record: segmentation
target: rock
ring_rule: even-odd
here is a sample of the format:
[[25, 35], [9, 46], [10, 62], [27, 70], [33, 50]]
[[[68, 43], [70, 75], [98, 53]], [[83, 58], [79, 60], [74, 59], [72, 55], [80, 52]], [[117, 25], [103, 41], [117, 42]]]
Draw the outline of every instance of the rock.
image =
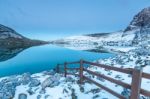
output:
[[63, 90], [63, 94], [68, 93], [69, 93], [67, 89], [64, 88]]
[[91, 89], [90, 92], [92, 92], [94, 94], [98, 93], [102, 90], [99, 88], [95, 88], [97, 89]]
[[6, 26], [0, 24], [0, 37], [1, 39], [12, 38], [20, 38], [18, 39], [25, 38], [23, 36], [19, 34], [14, 30]]
[[121, 75], [115, 75], [115, 78], [120, 79], [121, 79]]
[[106, 80], [101, 77], [97, 77], [99, 76], [95, 77], [102, 82], [106, 82], [104, 81]]
[[70, 90], [72, 91], [71, 95], [72, 99], [78, 99], [75, 92], [75, 89]]
[[[92, 99], [97, 99], [101, 96], [98, 95], [94, 95]], [[105, 99], [104, 97], [103, 99]]]
[[48, 71], [44, 71], [43, 74], [48, 75], [55, 75], [56, 72], [54, 70], [50, 70]]
[[41, 95], [39, 95], [38, 94], [37, 99], [41, 99]]
[[30, 88], [26, 91], [31, 95], [35, 94], [33, 93], [35, 92], [31, 89], [33, 88]]
[[130, 95], [130, 93], [129, 89], [124, 88], [121, 94], [122, 95], [128, 99]]
[[30, 73], [25, 73], [22, 75], [21, 82], [23, 85], [27, 85], [31, 80], [31, 76]]
[[80, 92], [82, 92], [82, 94], [85, 90], [83, 86], [80, 86]]
[[41, 84], [39, 80], [36, 79], [32, 79], [29, 85], [29, 87], [35, 87], [40, 85]]
[[41, 85], [43, 90], [44, 89], [47, 87], [52, 87], [57, 86], [60, 82], [59, 83], [60, 77], [58, 74], [54, 74], [56, 75], [50, 77], [43, 81]]
[[52, 87], [57, 86], [61, 83], [58, 81], [53, 81], [53, 83], [49, 86]]
[[23, 93], [19, 94], [19, 95], [18, 99], [27, 99], [27, 95]]
[[75, 82], [75, 78], [74, 80], [73, 78], [69, 76], [68, 77], [67, 76], [65, 80], [67, 81], [65, 82]]
[[49, 99], [47, 98], [51, 95], [45, 95], [45, 97], [43, 98], [47, 99]]
[[45, 88], [50, 86], [53, 82], [51, 79], [51, 77], [48, 78], [42, 82], [41, 87], [42, 85], [42, 89], [46, 89]]
[[41, 88], [43, 89], [38, 93], [42, 94], [46, 94], [44, 93], [46, 92], [45, 89]]
[[129, 31], [135, 29], [139, 27], [145, 27], [150, 28], [150, 7], [146, 7], [148, 8], [145, 8], [136, 15], [135, 15], [133, 19], [129, 25], [125, 30], [125, 31]]

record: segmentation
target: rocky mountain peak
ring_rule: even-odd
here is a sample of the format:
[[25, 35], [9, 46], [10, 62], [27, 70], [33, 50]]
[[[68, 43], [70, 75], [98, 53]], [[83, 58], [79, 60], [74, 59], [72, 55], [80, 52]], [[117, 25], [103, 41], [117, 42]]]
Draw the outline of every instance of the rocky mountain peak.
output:
[[0, 39], [13, 38], [21, 38], [19, 39], [25, 38], [23, 36], [19, 34], [14, 30], [6, 26], [0, 24]]
[[150, 28], [150, 7], [146, 7], [148, 8], [145, 8], [136, 15], [135, 15], [133, 19], [130, 23], [129, 25], [125, 30], [125, 32], [128, 31], [136, 29], [143, 27], [146, 28]]

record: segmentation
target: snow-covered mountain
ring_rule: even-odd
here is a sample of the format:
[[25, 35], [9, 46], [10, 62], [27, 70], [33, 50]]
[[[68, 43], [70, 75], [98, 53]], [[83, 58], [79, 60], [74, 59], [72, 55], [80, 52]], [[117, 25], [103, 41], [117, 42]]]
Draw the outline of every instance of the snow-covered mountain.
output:
[[20, 38], [18, 39], [26, 38], [24, 37], [16, 32], [16, 31], [10, 28], [0, 24], [0, 39], [13, 38]]
[[135, 15], [133, 19], [130, 23], [129, 25], [125, 30], [125, 31], [129, 31], [141, 28], [142, 27], [146, 28], [150, 28], [150, 7], [146, 8], [145, 8], [136, 15]]
[[[127, 27], [127, 28], [121, 31], [109, 33], [98, 33], [85, 35], [79, 36], [75, 36], [69, 37], [62, 39], [57, 40], [52, 42], [53, 43], [61, 45], [65, 47], [67, 47], [75, 49], [83, 49], [88, 50], [90, 46], [94, 46], [96, 48], [102, 46], [125, 46], [127, 47], [132, 46], [136, 46], [146, 44], [150, 44], [150, 7], [146, 8], [145, 8], [136, 15], [135, 15], [133, 19]], [[78, 48], [75, 47], [79, 46], [78, 47]]]
[[0, 49], [5, 49], [3, 48], [8, 49], [22, 48], [26, 48], [31, 46], [43, 44], [48, 43], [43, 41], [37, 40], [32, 40], [25, 37], [21, 35], [14, 30], [6, 26], [0, 24]]

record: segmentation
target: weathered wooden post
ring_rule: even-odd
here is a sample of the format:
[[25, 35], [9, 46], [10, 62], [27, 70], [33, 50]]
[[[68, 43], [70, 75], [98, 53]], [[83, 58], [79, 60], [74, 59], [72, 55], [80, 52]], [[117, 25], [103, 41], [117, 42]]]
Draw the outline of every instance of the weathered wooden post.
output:
[[142, 68], [140, 67], [136, 68], [133, 69], [132, 78], [131, 91], [131, 95], [130, 99], [140, 99], [140, 90], [141, 86], [142, 74]]
[[64, 65], [64, 75], [66, 78], [67, 74], [67, 62], [65, 62]]
[[60, 73], [60, 68], [58, 63], [56, 67], [56, 72], [59, 73]]
[[83, 81], [83, 60], [81, 58], [80, 63], [80, 69], [79, 73], [80, 79], [80, 83], [84, 82]]

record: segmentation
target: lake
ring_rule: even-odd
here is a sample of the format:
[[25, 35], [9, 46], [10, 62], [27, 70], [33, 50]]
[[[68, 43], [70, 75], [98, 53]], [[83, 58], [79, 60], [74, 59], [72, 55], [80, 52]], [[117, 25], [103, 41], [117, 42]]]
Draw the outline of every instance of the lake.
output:
[[107, 53], [97, 53], [84, 51], [72, 50], [57, 46], [51, 45], [44, 45], [42, 46], [38, 46], [29, 48], [19, 52], [18, 54], [13, 57], [11, 56], [12, 57], [6, 60], [0, 62], [0, 77], [12, 75], [21, 74], [26, 72], [35, 73], [40, 72], [46, 70], [54, 69], [56, 66], [56, 64], [61, 63], [68, 62], [77, 61], [81, 59], [84, 59], [89, 61], [93, 61], [99, 59], [107, 58], [115, 56], [113, 55], [115, 54]]

